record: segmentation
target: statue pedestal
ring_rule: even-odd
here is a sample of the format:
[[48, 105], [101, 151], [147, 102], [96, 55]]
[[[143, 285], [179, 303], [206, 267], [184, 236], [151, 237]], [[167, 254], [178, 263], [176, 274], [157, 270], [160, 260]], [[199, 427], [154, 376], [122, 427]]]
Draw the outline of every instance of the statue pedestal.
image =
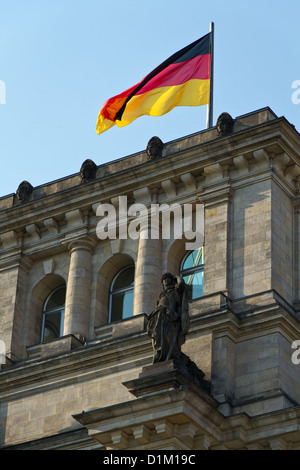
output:
[[209, 397], [210, 389], [210, 382], [204, 379], [204, 372], [196, 366], [196, 364], [191, 361], [189, 357], [182, 353], [178, 359], [172, 359], [167, 361], [155, 363], [149, 366], [144, 366], [138, 378], [122, 383], [134, 396], [139, 397], [174, 389], [188, 388], [197, 392], [198, 393], [205, 393]]
[[187, 451], [195, 449], [208, 449], [215, 443], [219, 443], [219, 429], [225, 419], [218, 411], [219, 404], [210, 394], [210, 382], [204, 379], [204, 373], [191, 361], [189, 357], [181, 353], [179, 358], [157, 363], [144, 367], [137, 378], [122, 384], [136, 397], [128, 401], [74, 415], [75, 419], [88, 429], [89, 435], [102, 444], [106, 450], [154, 450]]

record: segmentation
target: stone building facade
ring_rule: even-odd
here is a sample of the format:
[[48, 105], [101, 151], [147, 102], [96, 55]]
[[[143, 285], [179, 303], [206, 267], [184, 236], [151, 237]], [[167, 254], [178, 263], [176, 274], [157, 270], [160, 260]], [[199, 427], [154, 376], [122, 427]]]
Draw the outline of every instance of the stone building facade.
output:
[[[294, 126], [267, 108], [229, 120], [230, 125], [220, 125], [165, 144], [157, 138], [151, 140], [145, 151], [99, 166], [86, 160], [77, 174], [34, 188], [27, 181], [20, 184], [17, 193], [0, 198], [0, 337], [2, 348], [0, 379], [0, 445], [2, 449], [195, 449], [300, 449], [300, 367], [297, 350], [300, 333], [300, 258], [299, 253], [300, 231], [300, 137]], [[206, 388], [196, 384], [169, 361], [153, 365], [152, 343], [147, 333], [147, 316], [154, 307], [164, 272], [186, 275], [187, 284], [200, 276], [189, 302], [190, 327], [182, 351], [205, 375]], [[193, 209], [193, 231], [198, 245], [188, 250], [188, 232], [181, 237], [175, 236], [174, 215], [169, 238], [149, 236], [147, 224], [140, 223], [138, 237], [128, 237], [127, 227], [135, 218], [130, 212], [125, 222], [120, 217], [120, 196], [126, 197], [127, 208], [137, 203], [150, 210], [151, 204], [188, 205]], [[115, 208], [117, 231], [116, 237], [101, 237], [99, 206]], [[199, 253], [203, 257], [190, 268], [197, 270], [185, 273], [185, 261], [191, 252]], [[159, 220], [154, 229], [161, 235], [163, 223]]]

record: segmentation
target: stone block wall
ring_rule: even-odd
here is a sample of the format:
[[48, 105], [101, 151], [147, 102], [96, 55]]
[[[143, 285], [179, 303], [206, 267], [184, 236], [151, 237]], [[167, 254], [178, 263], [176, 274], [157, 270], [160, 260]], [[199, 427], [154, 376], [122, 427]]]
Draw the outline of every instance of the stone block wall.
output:
[[267, 290], [271, 289], [271, 189], [271, 182], [269, 180], [252, 184], [248, 186], [236, 189], [233, 202], [233, 218], [232, 229], [233, 233], [232, 288], [232, 298], [238, 298], [250, 295]]

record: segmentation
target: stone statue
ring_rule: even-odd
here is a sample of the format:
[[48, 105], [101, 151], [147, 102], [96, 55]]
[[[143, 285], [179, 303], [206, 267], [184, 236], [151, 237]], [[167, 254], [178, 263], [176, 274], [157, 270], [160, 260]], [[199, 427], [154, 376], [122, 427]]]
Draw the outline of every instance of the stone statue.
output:
[[153, 363], [160, 362], [172, 359], [179, 359], [181, 352], [181, 347], [185, 340], [185, 336], [189, 328], [189, 319], [188, 304], [186, 294], [185, 281], [179, 276], [175, 276], [170, 273], [165, 273], [162, 278], [162, 289], [157, 299], [156, 308], [148, 316], [147, 332], [152, 339], [152, 343], [154, 352]]
[[33, 188], [31, 184], [27, 181], [22, 181], [18, 187], [17, 191], [16, 192], [16, 196], [18, 204], [22, 204], [28, 201], [29, 198], [33, 190]]
[[234, 121], [230, 115], [229, 113], [223, 112], [218, 118], [216, 126], [218, 131], [219, 135], [223, 136], [232, 132], [233, 131], [233, 127]]
[[148, 141], [147, 148], [146, 150], [148, 155], [148, 159], [150, 160], [154, 160], [162, 157], [163, 143], [159, 137], [155, 136]]
[[96, 165], [91, 159], [86, 159], [83, 163], [80, 170], [80, 174], [82, 181], [83, 182], [87, 182], [92, 180], [95, 179], [96, 175], [97, 166]]

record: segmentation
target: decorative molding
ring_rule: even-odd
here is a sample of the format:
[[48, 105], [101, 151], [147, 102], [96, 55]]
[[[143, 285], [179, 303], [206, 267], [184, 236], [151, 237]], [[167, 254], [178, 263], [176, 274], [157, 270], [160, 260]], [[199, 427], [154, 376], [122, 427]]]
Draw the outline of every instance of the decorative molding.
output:
[[68, 227], [70, 228], [82, 226], [84, 223], [84, 219], [82, 211], [79, 209], [75, 209], [65, 213], [65, 217], [67, 221]]
[[2, 233], [0, 236], [1, 241], [4, 249], [5, 250], [18, 246], [18, 237], [15, 231], [12, 230], [12, 231]]
[[256, 161], [256, 162], [259, 166], [259, 168], [264, 168], [269, 166], [270, 159], [269, 155], [265, 149], [262, 148], [254, 151], [253, 150], [253, 155]]
[[247, 160], [244, 155], [241, 155], [233, 157], [233, 162], [239, 173], [240, 174], [244, 174], [249, 173], [249, 165]]
[[55, 235], [59, 233], [59, 228], [58, 224], [55, 219], [51, 217], [44, 220], [44, 224], [48, 231], [49, 235]]
[[31, 237], [33, 241], [37, 241], [40, 240], [41, 236], [41, 234], [40, 230], [36, 224], [32, 223], [33, 224], [26, 225], [26, 231]]
[[53, 273], [55, 268], [55, 261], [53, 259], [50, 259], [43, 261], [43, 266], [45, 275]]
[[176, 186], [174, 182], [170, 179], [168, 179], [166, 180], [161, 182], [161, 185], [167, 197], [175, 197], [176, 195]]
[[289, 181], [297, 180], [300, 175], [300, 167], [294, 163], [295, 164], [293, 164], [289, 166], [284, 170], [284, 174], [285, 178]]
[[223, 178], [224, 176], [224, 171], [221, 164], [219, 163], [214, 163], [203, 168], [205, 179], [205, 183], [208, 184], [217, 182]]
[[117, 254], [122, 252], [123, 247], [124, 243], [124, 239], [120, 239], [118, 238], [114, 240], [110, 240], [111, 250], [112, 255]]
[[197, 188], [197, 184], [196, 179], [190, 172], [181, 175], [181, 179], [187, 191], [192, 191], [196, 189]]
[[150, 190], [146, 185], [144, 188], [140, 188], [138, 189], [133, 191], [133, 193], [135, 200], [136, 203], [150, 204], [152, 201], [152, 194]]

